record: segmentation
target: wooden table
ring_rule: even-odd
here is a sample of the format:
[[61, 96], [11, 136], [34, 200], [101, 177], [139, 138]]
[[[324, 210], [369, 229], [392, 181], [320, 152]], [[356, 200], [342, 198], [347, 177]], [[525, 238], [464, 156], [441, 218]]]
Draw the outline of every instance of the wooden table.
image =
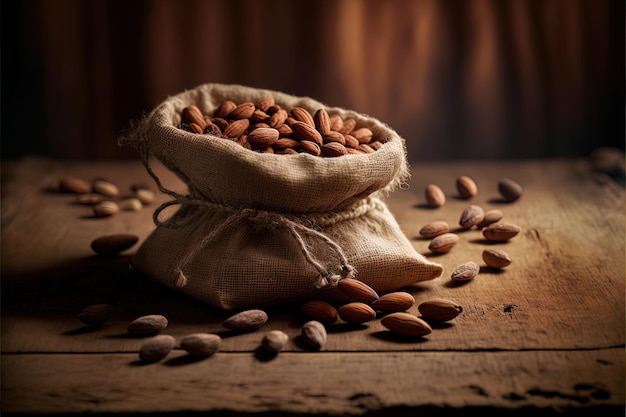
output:
[[[433, 297], [455, 298], [465, 309], [461, 315], [419, 340], [391, 336], [377, 320], [356, 328], [338, 322], [330, 326], [326, 350], [314, 353], [296, 341], [303, 318], [297, 305], [268, 309], [269, 322], [259, 331], [224, 338], [220, 351], [207, 359], [194, 360], [178, 347], [157, 364], [138, 361], [138, 349], [143, 340], [127, 336], [127, 323], [143, 314], [164, 314], [171, 322], [165, 332], [179, 338], [191, 332], [221, 332], [227, 314], [168, 289], [128, 269], [128, 260], [138, 245], [113, 260], [95, 256], [89, 245], [96, 237], [117, 232], [134, 233], [143, 241], [153, 229], [152, 210], [167, 197], [159, 194], [154, 205], [137, 212], [123, 212], [108, 218], [94, 218], [89, 207], [74, 203], [75, 196], [53, 191], [61, 177], [71, 175], [89, 179], [105, 176], [125, 191], [135, 182], [152, 182], [139, 161], [60, 161], [34, 157], [2, 164], [2, 415], [74, 414], [129, 415], [153, 412], [181, 415], [191, 412], [211, 412], [215, 415], [393, 415], [446, 415], [475, 410], [486, 415], [561, 415], [623, 415], [625, 402], [624, 365], [625, 306], [624, 188], [593, 170], [585, 159], [497, 161], [460, 161], [413, 165], [409, 187], [392, 194], [386, 202], [417, 251], [444, 266], [443, 276], [408, 289], [418, 301]], [[459, 233], [460, 241], [450, 253], [434, 256], [418, 232], [425, 223], [436, 219], [447, 220], [456, 229], [461, 212], [470, 202], [456, 197], [455, 178], [467, 174], [476, 180], [480, 192], [470, 203], [502, 210], [506, 221], [519, 225], [523, 231], [507, 243], [488, 246], [477, 229]], [[482, 266], [481, 251], [490, 246], [508, 251], [514, 263], [499, 272], [485, 268], [467, 285], [453, 285], [449, 275], [458, 265], [472, 259]], [[89, 328], [75, 317], [85, 306], [101, 302], [112, 303], [117, 308], [115, 317], [101, 328]], [[286, 349], [270, 361], [256, 353], [263, 333], [271, 329], [281, 329], [292, 337]], [[522, 198], [513, 203], [500, 202], [496, 184], [499, 177], [513, 178], [525, 187]], [[439, 184], [449, 197], [443, 208], [426, 208], [422, 191], [429, 182]], [[155, 169], [169, 187], [183, 192], [182, 182], [158, 164]]]

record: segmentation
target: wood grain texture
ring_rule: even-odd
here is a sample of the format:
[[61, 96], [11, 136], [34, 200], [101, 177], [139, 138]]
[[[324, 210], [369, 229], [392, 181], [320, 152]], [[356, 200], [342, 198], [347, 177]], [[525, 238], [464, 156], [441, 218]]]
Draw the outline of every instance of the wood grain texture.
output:
[[190, 359], [185, 352], [175, 351], [160, 362], [146, 365], [138, 362], [136, 354], [4, 355], [2, 365], [2, 412], [62, 413], [200, 412], [228, 411], [242, 414], [258, 412], [336, 415], [357, 415], [388, 410], [388, 415], [410, 415], [411, 410], [467, 411], [473, 408], [492, 410], [487, 415], [518, 410], [558, 413], [573, 409], [591, 410], [594, 406], [611, 411], [610, 415], [617, 415], [624, 403], [624, 383], [623, 379], [624, 357], [622, 348], [597, 351], [457, 352], [310, 353], [306, 354], [282, 353], [272, 360], [259, 361], [250, 353], [218, 353], [204, 360]]
[[[155, 203], [139, 212], [123, 212], [107, 219], [93, 218], [89, 207], [75, 204], [74, 196], [53, 191], [61, 176], [111, 179], [125, 194], [135, 182], [154, 183], [138, 161], [64, 162], [35, 157], [2, 165], [2, 411], [27, 413], [60, 412], [130, 413], [144, 411], [183, 412], [188, 409], [205, 411], [352, 414], [455, 409], [466, 406], [488, 410], [563, 409], [584, 410], [588, 407], [624, 406], [624, 189], [592, 170], [585, 160], [460, 161], [413, 166], [410, 182], [387, 198], [388, 206], [417, 251], [444, 266], [443, 276], [405, 289], [419, 302], [432, 297], [454, 298], [464, 307], [463, 313], [449, 323], [433, 326], [433, 333], [417, 341], [392, 335], [377, 320], [358, 326], [338, 322], [328, 326], [329, 338], [324, 353], [310, 353], [298, 336], [304, 319], [297, 304], [268, 309], [269, 322], [258, 331], [240, 334], [227, 331], [221, 324], [229, 314], [169, 290], [129, 269], [128, 258], [153, 229], [152, 211], [168, 198], [160, 193]], [[179, 339], [191, 332], [214, 332], [224, 337], [220, 353], [205, 361], [189, 361], [178, 349], [162, 363], [138, 367], [136, 354], [143, 339], [128, 336], [126, 329], [130, 321], [143, 314], [164, 314], [170, 321], [165, 332]], [[520, 225], [522, 233], [505, 243], [489, 243], [478, 230], [460, 230], [458, 223], [462, 210], [471, 203], [504, 211], [503, 221]], [[430, 220], [446, 220], [461, 240], [448, 254], [434, 255], [428, 251], [429, 240], [419, 237], [419, 229]], [[98, 258], [88, 246], [95, 237], [118, 232], [138, 234], [141, 242], [117, 258]], [[264, 332], [280, 328], [291, 337], [285, 351], [270, 362], [256, 357]], [[101, 327], [86, 327], [75, 317], [82, 308], [105, 301], [117, 307], [113, 319]], [[514, 262], [500, 272], [486, 267], [480, 256], [486, 247], [507, 250]], [[505, 204], [497, 193], [497, 180], [509, 176], [525, 187], [522, 199]], [[449, 280], [453, 269], [470, 259], [481, 266], [480, 275], [462, 286]], [[468, 201], [457, 197], [454, 183], [459, 174], [471, 176], [478, 184], [479, 194]], [[435, 210], [426, 206], [423, 191], [428, 183], [437, 183], [447, 195], [446, 205]], [[154, 170], [169, 188], [184, 192], [182, 182], [158, 163]], [[129, 393], [134, 384], [146, 387], [138, 395]], [[167, 401], [157, 402], [150, 399], [168, 391]]]

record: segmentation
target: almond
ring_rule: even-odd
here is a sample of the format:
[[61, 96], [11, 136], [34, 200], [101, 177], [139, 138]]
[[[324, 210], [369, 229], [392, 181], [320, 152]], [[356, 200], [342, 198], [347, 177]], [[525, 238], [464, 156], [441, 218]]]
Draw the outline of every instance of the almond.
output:
[[419, 234], [426, 238], [433, 238], [442, 234], [449, 232], [450, 228], [448, 223], [441, 220], [436, 220], [438, 221], [433, 221], [425, 225], [420, 229]]
[[305, 302], [301, 308], [303, 314], [310, 319], [319, 321], [325, 323], [334, 323], [337, 319], [337, 311], [334, 306], [324, 301], [318, 300], [313, 300], [311, 301]]
[[483, 229], [483, 236], [487, 239], [491, 241], [495, 241], [500, 242], [508, 240], [514, 237], [519, 233], [521, 229], [519, 226], [512, 224], [505, 224], [495, 223], [490, 225]]
[[250, 123], [249, 119], [240, 119], [232, 122], [223, 130], [223, 135], [229, 138], [238, 138], [244, 134], [249, 127]]
[[344, 321], [348, 323], [359, 324], [367, 322], [373, 320], [376, 316], [376, 312], [368, 305], [364, 303], [360, 302], [350, 302], [352, 303], [345, 304], [339, 307], [337, 310], [339, 317]]
[[373, 153], [376, 151], [367, 144], [363, 143], [360, 143], [358, 147], [359, 150], [363, 151], [363, 153]]
[[520, 198], [522, 194], [522, 188], [520, 184], [513, 180], [508, 178], [501, 178], [498, 183], [498, 190], [499, 192], [507, 202], [512, 202]]
[[375, 300], [370, 305], [375, 309], [386, 312], [399, 312], [407, 310], [414, 305], [415, 301], [414, 297], [410, 294], [406, 292], [399, 291], [382, 295], [379, 299]]
[[255, 109], [251, 117], [250, 118], [251, 121], [256, 122], [263, 122], [269, 119], [269, 115], [263, 111], [259, 109]]
[[112, 318], [114, 311], [114, 307], [109, 304], [104, 303], [100, 304], [96, 304], [89, 306], [85, 308], [78, 314], [77, 318], [82, 322], [90, 326], [99, 326], [110, 320]]
[[291, 138], [283, 137], [284, 138], [280, 138], [274, 142], [272, 146], [273, 146], [274, 149], [281, 149], [294, 148], [300, 143], [296, 140]]
[[341, 156], [347, 153], [345, 146], [338, 142], [329, 142], [324, 144], [321, 148], [321, 152], [324, 156], [333, 157]]
[[174, 337], [170, 335], [157, 335], [143, 343], [139, 351], [139, 359], [145, 362], [155, 362], [160, 360], [167, 356], [176, 345], [176, 341]]
[[339, 114], [331, 114], [333, 115], [329, 115], [330, 123], [331, 130], [334, 131], [341, 132], [341, 131], [343, 127], [343, 120]]
[[194, 123], [198, 125], [203, 129], [204, 129], [206, 123], [203, 115], [200, 109], [195, 105], [189, 105], [182, 110], [181, 118], [182, 122], [190, 124]]
[[223, 322], [223, 326], [230, 330], [245, 331], [250, 331], [255, 330], [263, 326], [267, 322], [268, 318], [267, 314], [265, 311], [258, 309], [251, 309], [242, 311], [231, 316]]
[[319, 108], [315, 113], [313, 117], [315, 128], [323, 135], [328, 135], [331, 131], [331, 124], [330, 117], [328, 113], [324, 108]]
[[350, 134], [356, 138], [361, 144], [366, 144], [372, 141], [373, 133], [370, 128], [364, 127], [362, 127], [352, 131]]
[[309, 125], [310, 126], [315, 128], [315, 123], [313, 117], [309, 111], [302, 107], [295, 107], [291, 109], [291, 114], [294, 119], [298, 121], [303, 122]]
[[311, 141], [318, 144], [319, 146], [323, 146], [323, 139], [320, 133], [312, 126], [305, 122], [297, 121], [291, 125], [295, 137], [301, 140], [306, 140]]
[[[89, 193], [79, 194], [76, 200], [77, 205], [78, 204], [89, 205], [95, 205], [105, 200], [105, 197], [99, 194], [93, 193]], [[89, 187], [91, 187], [90, 185], [89, 183]]]
[[369, 304], [375, 300], [379, 299], [377, 292], [368, 285], [362, 281], [356, 279], [350, 278], [344, 278], [339, 281], [337, 285], [339, 289], [343, 294], [352, 299], [358, 301]]
[[213, 116], [219, 118], [225, 119], [229, 114], [232, 110], [234, 110], [237, 106], [233, 101], [229, 100], [226, 100], [215, 109]]
[[346, 140], [343, 134], [341, 134], [341, 133], [331, 130], [326, 133], [323, 134], [323, 139], [324, 143], [328, 143], [335, 142], [345, 145], [346, 144]]
[[265, 334], [262, 340], [261, 345], [262, 349], [267, 353], [276, 354], [283, 350], [285, 346], [289, 339], [289, 336], [281, 330], [272, 330]]
[[118, 187], [114, 184], [107, 180], [101, 179], [95, 179], [92, 183], [92, 189], [94, 193], [100, 194], [106, 197], [115, 198], [119, 196], [120, 192]]
[[115, 255], [133, 246], [140, 239], [137, 235], [125, 233], [121, 233], [117, 234], [113, 234], [104, 236], [97, 238], [91, 242], [91, 248], [98, 254], [104, 256], [110, 256]]
[[215, 124], [212, 122], [208, 122], [205, 126], [204, 131], [203, 129], [203, 134], [210, 135], [218, 137], [222, 137], [222, 132], [219, 126]]
[[117, 213], [120, 211], [119, 204], [114, 201], [110, 201], [106, 200], [99, 203], [93, 206], [93, 212], [96, 217], [107, 217]]
[[340, 133], [345, 134], [343, 135], [351, 134], [356, 126], [356, 120], [354, 119], [344, 119], [340, 130]]
[[284, 123], [288, 116], [288, 113], [283, 109], [278, 109], [275, 113], [271, 114], [269, 121], [268, 119], [268, 124], [272, 127], [277, 129], [284, 124]]
[[478, 188], [474, 180], [468, 176], [462, 175], [457, 178], [456, 183], [457, 189], [461, 197], [467, 199], [475, 196], [478, 192]]
[[273, 128], [257, 128], [250, 132], [247, 137], [247, 141], [255, 147], [258, 148], [265, 148], [273, 145], [277, 141], [279, 137], [279, 131]]
[[134, 197], [123, 198], [119, 203], [119, 207], [121, 210], [138, 212], [139, 210], [140, 212], [143, 207], [143, 205], [139, 199]]
[[425, 321], [409, 313], [403, 312], [394, 312], [382, 317], [381, 324], [386, 328], [395, 333], [406, 336], [417, 337], [422, 337], [431, 333], [433, 328]]
[[465, 229], [469, 229], [481, 223], [484, 219], [484, 211], [481, 206], [475, 205], [470, 205], [464, 209], [460, 217], [459, 223], [461, 227]]
[[222, 341], [221, 337], [217, 334], [205, 333], [193, 333], [183, 337], [180, 342], [180, 347], [191, 355], [200, 358], [209, 357], [218, 351], [221, 345]]
[[59, 190], [67, 193], [86, 194], [92, 192], [92, 186], [90, 182], [83, 179], [76, 177], [69, 176], [62, 178], [59, 182]]
[[142, 189], [138, 189], [134, 192], [134, 196], [138, 199], [139, 199], [142, 204], [146, 205], [150, 204], [154, 201], [156, 197], [155, 192], [150, 189], [144, 188], [140, 188]]
[[479, 265], [474, 262], [470, 261], [461, 265], [455, 269], [451, 275], [451, 280], [462, 282], [471, 280], [479, 274], [480, 270]]
[[446, 197], [443, 191], [438, 185], [434, 184], [428, 184], [425, 188], [425, 193], [424, 193], [427, 204], [431, 207], [436, 208], [440, 207], [444, 205], [446, 200]]
[[155, 335], [159, 333], [166, 328], [168, 324], [168, 320], [164, 316], [160, 315], [146, 315], [138, 318], [131, 322], [128, 327], [128, 333], [138, 336], [150, 336]]
[[443, 322], [451, 320], [457, 317], [463, 310], [462, 306], [452, 300], [440, 298], [431, 298], [419, 304], [418, 310], [424, 318], [440, 322]]
[[275, 104], [275, 99], [271, 96], [267, 96], [258, 100], [255, 104], [255, 106], [259, 109], [264, 112], [267, 112], [269, 108]]
[[240, 119], [247, 119], [251, 118], [255, 110], [255, 105], [251, 102], [245, 102], [238, 105], [228, 113], [228, 118], [237, 120]]
[[312, 155], [317, 156], [321, 155], [321, 150], [320, 146], [316, 143], [312, 141], [306, 140], [302, 140], [299, 142], [299, 146], [302, 151], [308, 153]]
[[301, 328], [301, 335], [306, 344], [313, 348], [317, 350], [322, 350], [326, 344], [327, 338], [327, 333], [325, 328], [323, 324], [316, 320], [312, 320], [305, 323]]
[[449, 233], [444, 233], [433, 238], [428, 246], [429, 250], [435, 253], [447, 253], [459, 242], [459, 238], [457, 234], [447, 232]]
[[360, 144], [357, 139], [353, 136], [349, 134], [343, 134], [345, 143], [345, 146], [351, 148], [355, 149], [359, 147]]
[[482, 258], [487, 266], [494, 268], [503, 268], [510, 265], [512, 261], [510, 257], [506, 252], [502, 250], [492, 249], [485, 249], [482, 254]]
[[284, 123], [277, 127], [276, 128], [279, 132], [280, 137], [289, 137], [293, 135], [293, 131], [291, 127], [288, 125]]
[[499, 210], [495, 209], [485, 211], [483, 220], [477, 225], [477, 229], [481, 229], [499, 221], [503, 218], [503, 212]]

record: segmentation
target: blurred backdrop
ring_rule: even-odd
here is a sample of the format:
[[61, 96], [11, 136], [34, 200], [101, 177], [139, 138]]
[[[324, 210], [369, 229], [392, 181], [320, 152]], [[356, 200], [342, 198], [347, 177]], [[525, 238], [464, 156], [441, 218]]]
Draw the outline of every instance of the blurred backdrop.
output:
[[2, 158], [36, 154], [65, 158], [135, 158], [134, 151], [118, 148], [114, 140], [127, 125], [171, 95], [207, 82], [235, 83], [312, 97], [327, 104], [349, 108], [384, 121], [406, 138], [410, 161], [480, 158], [517, 158], [586, 155], [598, 145], [624, 147], [624, 0], [593, 0], [50, 0], [2, 1]]

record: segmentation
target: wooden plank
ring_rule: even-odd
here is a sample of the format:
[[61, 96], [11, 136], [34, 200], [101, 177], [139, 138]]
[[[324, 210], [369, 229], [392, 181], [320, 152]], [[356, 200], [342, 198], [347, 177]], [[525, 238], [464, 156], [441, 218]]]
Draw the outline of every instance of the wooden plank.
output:
[[433, 412], [437, 415], [458, 415], [452, 412], [478, 410], [487, 415], [501, 415], [503, 411], [515, 415], [538, 414], [584, 415], [599, 411], [604, 415], [623, 415], [624, 393], [624, 348], [580, 351], [471, 352], [319, 353], [283, 353], [271, 360], [260, 361], [250, 353], [218, 353], [204, 360], [191, 360], [181, 351], [173, 352], [159, 363], [139, 364], [135, 354], [12, 354], [2, 356], [2, 413], [84, 413], [223, 412], [232, 415], [267, 412], [274, 416], [289, 413], [308, 415], [414, 415], [418, 412]]
[[[547, 161], [460, 162], [414, 166], [408, 189], [393, 193], [386, 201], [417, 251], [444, 265], [443, 276], [409, 289], [419, 301], [434, 296], [457, 299], [466, 309], [455, 321], [435, 329], [425, 343], [407, 342], [389, 336], [377, 321], [358, 328], [339, 323], [330, 329], [329, 349], [335, 351], [367, 351], [508, 349], [506, 350], [596, 348], [624, 345], [624, 190], [592, 172], [584, 160], [551, 160]], [[87, 207], [74, 205], [72, 196], [45, 191], [66, 174], [85, 178], [108, 177], [126, 191], [133, 182], [151, 182], [143, 166], [137, 161], [62, 162], [33, 158], [3, 169], [2, 254], [3, 299], [2, 352], [135, 352], [140, 341], [125, 336], [126, 325], [138, 315], [155, 313], [167, 315], [171, 323], [167, 331], [178, 337], [194, 331], [222, 332], [221, 322], [225, 314], [127, 271], [127, 257], [104, 261], [93, 256], [88, 244], [96, 237], [111, 232], [132, 232], [144, 239], [154, 227], [151, 217], [153, 207], [167, 199], [161, 194], [157, 203], [139, 213], [125, 213], [106, 219], [92, 219]], [[426, 240], [418, 238], [419, 227], [433, 219], [445, 219], [455, 228], [461, 211], [471, 202], [455, 198], [454, 181], [459, 174], [472, 176], [479, 184], [479, 195], [470, 201], [486, 208], [500, 208], [505, 214], [505, 220], [521, 225], [523, 232], [506, 244], [488, 245], [475, 230], [459, 233], [461, 240], [452, 252], [438, 257], [428, 253]], [[515, 262], [501, 273], [484, 268], [478, 278], [466, 285], [452, 285], [448, 276], [456, 266], [471, 259], [481, 264], [480, 253], [486, 247], [505, 248]], [[74, 316], [84, 306], [98, 302], [111, 302], [118, 307], [118, 315], [110, 324], [94, 331], [83, 328]], [[279, 328], [296, 337], [302, 320], [296, 305], [272, 310], [266, 329]], [[502, 176], [510, 176], [524, 185], [525, 193], [520, 200], [508, 205], [498, 201], [495, 183]], [[258, 332], [225, 338], [223, 351], [254, 351], [262, 334]], [[439, 209], [424, 208], [423, 189], [429, 182], [439, 183], [449, 196], [446, 205]], [[182, 183], [158, 163], [154, 168], [167, 185], [181, 192]], [[294, 343], [288, 349], [301, 350]]]

